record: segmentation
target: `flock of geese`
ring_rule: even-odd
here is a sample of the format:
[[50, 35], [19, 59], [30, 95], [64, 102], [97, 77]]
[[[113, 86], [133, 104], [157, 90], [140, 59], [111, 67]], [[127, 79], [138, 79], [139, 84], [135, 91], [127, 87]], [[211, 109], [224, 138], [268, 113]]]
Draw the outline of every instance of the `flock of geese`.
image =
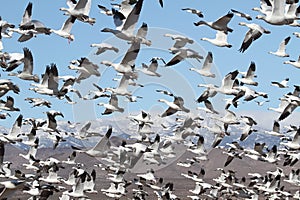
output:
[[[99, 131], [90, 131], [92, 121], [79, 125], [68, 121], [72, 133], [61, 130], [57, 121], [64, 119], [63, 106], [54, 108], [53, 101], [65, 101], [72, 105], [77, 102], [71, 98], [75, 96], [84, 101], [97, 101], [97, 106], [104, 107], [103, 115], [113, 115], [117, 112], [124, 113], [127, 108], [122, 107], [119, 101], [126, 99], [129, 104], [140, 101], [144, 96], [134, 96], [130, 88], [146, 88], [142, 83], [141, 74], [151, 77], [155, 80], [164, 78], [160, 71], [161, 67], [172, 70], [191, 59], [196, 60], [199, 64], [186, 70], [208, 79], [214, 79], [218, 76], [213, 69], [215, 56], [212, 50], [203, 55], [188, 46], [197, 41], [183, 35], [166, 33], [162, 36], [175, 42], [168, 50], [173, 57], [167, 59], [160, 55], [153, 55], [149, 63], [143, 63], [138, 68], [136, 61], [139, 53], [158, 41], [147, 39], [148, 27], [145, 21], [138, 27], [144, 8], [144, 0], [107, 1], [108, 7], [102, 5], [94, 6], [91, 0], [67, 0], [67, 8], [59, 8], [66, 17], [60, 29], [52, 29], [40, 21], [32, 19], [34, 11], [31, 1], [26, 5], [22, 19], [18, 25], [5, 21], [5, 15], [0, 20], [0, 65], [2, 69], [0, 81], [0, 120], [11, 120], [14, 113], [19, 113], [9, 132], [0, 134], [0, 182], [1, 186], [0, 199], [12, 199], [16, 195], [24, 195], [20, 199], [97, 199], [101, 198], [124, 199], [269, 199], [300, 199], [300, 170], [298, 161], [300, 157], [300, 131], [299, 124], [292, 124], [282, 129], [282, 122], [291, 117], [300, 104], [300, 85], [289, 86], [289, 78], [268, 83], [279, 90], [289, 89], [288, 93], [281, 96], [279, 106], [275, 108], [269, 107], [267, 112], [276, 112], [279, 116], [274, 121], [272, 130], [258, 131], [260, 121], [248, 115], [239, 116], [237, 109], [240, 105], [256, 102], [259, 107], [268, 102], [270, 94], [260, 91], [255, 60], [251, 61], [246, 72], [235, 70], [230, 71], [224, 76], [220, 85], [201, 83], [197, 86], [206, 88], [193, 103], [198, 106], [195, 110], [184, 104], [188, 96], [181, 96], [165, 89], [156, 88], [154, 98], [166, 109], [158, 116], [160, 123], [149, 112], [142, 110], [136, 115], [127, 115], [128, 123], [136, 127], [130, 138], [121, 138], [114, 134], [115, 127], [108, 124], [106, 133]], [[96, 18], [90, 15], [90, 9], [97, 9], [102, 17], [112, 18], [114, 28], [102, 28], [99, 34], [113, 34], [116, 40], [125, 41], [129, 48], [119, 63], [109, 60], [103, 60], [99, 63], [95, 63], [87, 57], [71, 60], [67, 70], [71, 73], [62, 75], [61, 70], [54, 62], [46, 66], [43, 74], [35, 74], [36, 59], [29, 47], [23, 47], [23, 53], [7, 52], [5, 47], [6, 39], [12, 40], [14, 34], [19, 34], [18, 42], [30, 45], [31, 40], [39, 40], [42, 35], [56, 35], [71, 42], [76, 42], [72, 29], [74, 23], [85, 23], [89, 26], [97, 26]], [[240, 25], [248, 28], [239, 49], [241, 57], [254, 45], [260, 45], [258, 39], [265, 40], [264, 35], [273, 33], [262, 26], [300, 27], [298, 21], [300, 12], [298, 0], [257, 0], [258, 7], [252, 9], [260, 13], [254, 18], [248, 14], [234, 9], [229, 10], [224, 16], [216, 11], [203, 11], [186, 7], [174, 12], [186, 12], [195, 17], [195, 22], [186, 25], [201, 30], [205, 25], [217, 33], [215, 38], [204, 38], [199, 39], [209, 42], [217, 48], [231, 48], [236, 45], [229, 44], [227, 40], [235, 31], [230, 26], [231, 19], [238, 18]], [[158, 177], [153, 168], [144, 173], [134, 174], [134, 169], [139, 162], [154, 166], [163, 166], [176, 156], [176, 147], [181, 145], [191, 156], [183, 160], [176, 160], [178, 166], [187, 171], [181, 174], [182, 178], [193, 182], [196, 188], [185, 191], [184, 195], [177, 193], [176, 188], [180, 186], [180, 182], [172, 182], [172, 177]], [[43, 159], [37, 156], [40, 140], [45, 138], [52, 140], [54, 150], [71, 138], [80, 141], [92, 139], [98, 141], [93, 147], [87, 148], [77, 145], [71, 146], [72, 152], [70, 156], [61, 161], [53, 157]], [[122, 78], [111, 77], [119, 82], [117, 86], [103, 88], [96, 83], [92, 84], [88, 94], [83, 94], [75, 87], [91, 77], [101, 77], [99, 65], [110, 67]], [[275, 171], [248, 173], [239, 176], [231, 168], [233, 159], [251, 159], [274, 166]], [[227, 159], [223, 168], [216, 169], [220, 175], [211, 181], [206, 178], [206, 169], [202, 167], [207, 162], [210, 148], [219, 148]], [[24, 112], [14, 103], [24, 91], [25, 84], [29, 86], [28, 96], [24, 100], [32, 105], [32, 109], [40, 109], [45, 118], [36, 118]], [[18, 154], [21, 164], [14, 170], [10, 168], [14, 164], [5, 158], [10, 152], [5, 151], [7, 145], [22, 144], [29, 148], [27, 154]], [[96, 49], [94, 55], [113, 54], [120, 52], [119, 47], [105, 42], [88, 44]], [[291, 36], [284, 38], [278, 48], [268, 53], [278, 57], [290, 57], [286, 50], [292, 37], [300, 37], [300, 33], [294, 31]], [[244, 147], [243, 142], [249, 140], [251, 134], [260, 134], [278, 139], [278, 143], [270, 145], [262, 141], [255, 141], [251, 149]], [[93, 167], [80, 163], [75, 159], [79, 153], [96, 159]], [[106, 178], [111, 183], [107, 189], [98, 185], [102, 180], [96, 176], [100, 170], [104, 171]], [[225, 107], [221, 110], [214, 107], [214, 101], [221, 94], [225, 96]], [[238, 130], [239, 138], [231, 143], [224, 144], [224, 138], [229, 138], [234, 129]], [[174, 2], [168, 0], [151, 1], [163, 9]], [[291, 60], [282, 62], [300, 69], [300, 57], [296, 61]], [[216, 17], [215, 21], [204, 21], [207, 12], [215, 12]], [[69, 177], [62, 177], [61, 172], [65, 169], [69, 169]], [[214, 137], [213, 141], [207, 141], [206, 132], [211, 133]], [[153, 131], [155, 126], [160, 126], [162, 131]], [[75, 70], [78, 75], [73, 76], [70, 70]], [[30, 127], [30, 131], [24, 131], [23, 126]], [[190, 170], [197, 165], [198, 172]], [[246, 24], [245, 20], [256, 22]], [[135, 178], [129, 180], [128, 175]]]

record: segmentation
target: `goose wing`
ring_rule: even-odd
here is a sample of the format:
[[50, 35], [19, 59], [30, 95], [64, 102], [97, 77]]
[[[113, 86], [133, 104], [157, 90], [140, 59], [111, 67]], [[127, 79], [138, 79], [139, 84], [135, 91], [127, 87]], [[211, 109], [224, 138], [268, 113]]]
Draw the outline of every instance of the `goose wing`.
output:
[[23, 72], [30, 74], [32, 74], [33, 70], [33, 57], [31, 51], [27, 48], [23, 48], [24, 56], [24, 63]]

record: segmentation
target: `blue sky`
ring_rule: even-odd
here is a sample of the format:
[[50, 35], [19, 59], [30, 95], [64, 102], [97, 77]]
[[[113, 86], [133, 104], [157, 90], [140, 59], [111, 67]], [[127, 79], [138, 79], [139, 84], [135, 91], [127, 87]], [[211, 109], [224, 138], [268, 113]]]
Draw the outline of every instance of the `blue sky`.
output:
[[[204, 57], [207, 51], [212, 51], [216, 67], [221, 77], [234, 70], [246, 71], [252, 60], [257, 64], [257, 80], [259, 84], [257, 90], [269, 93], [270, 103], [262, 107], [258, 107], [254, 102], [240, 105], [240, 110], [266, 110], [269, 106], [276, 107], [279, 103], [278, 98], [289, 91], [293, 91], [293, 84], [299, 84], [299, 69], [282, 63], [289, 59], [297, 60], [300, 53], [299, 49], [300, 39], [292, 35], [298, 28], [283, 26], [273, 26], [254, 18], [258, 13], [250, 9], [259, 6], [259, 0], [227, 0], [225, 4], [223, 0], [202, 1], [188, 0], [164, 0], [165, 5], [162, 9], [156, 0], [145, 0], [137, 27], [146, 22], [150, 28], [149, 37], [153, 44], [150, 48], [143, 47], [135, 66], [140, 67], [142, 62], [148, 64], [152, 56], [161, 56], [167, 61], [173, 56], [167, 52], [167, 48], [171, 47], [173, 43], [170, 38], [162, 37], [164, 32], [179, 33], [195, 40], [193, 47], [198, 49]], [[71, 60], [87, 56], [93, 57], [93, 61], [99, 62], [103, 59], [107, 60], [111, 59], [117, 61], [121, 59], [123, 54], [129, 46], [124, 42], [112, 37], [109, 33], [100, 33], [101, 29], [107, 27], [114, 28], [112, 18], [101, 14], [97, 6], [98, 3], [105, 6], [110, 7], [110, 3], [115, 1], [93, 1], [90, 16], [96, 18], [95, 26], [76, 21], [71, 32], [75, 35], [75, 40], [69, 44], [67, 40], [53, 34], [49, 36], [39, 35], [29, 41], [22, 43], [17, 42], [18, 34], [9, 39], [3, 38], [4, 51], [11, 52], [22, 52], [22, 47], [27, 47], [32, 51], [34, 58], [34, 73], [42, 74], [45, 70], [45, 66], [51, 63], [57, 64], [60, 75], [76, 75], [74, 71], [70, 71], [67, 67]], [[128, 112], [141, 109], [150, 110], [158, 108], [165, 109], [166, 105], [156, 102], [160, 98], [165, 97], [157, 94], [153, 90], [161, 88], [172, 90], [187, 99], [187, 107], [194, 108], [198, 105], [193, 103], [195, 98], [204, 90], [195, 86], [201, 83], [211, 82], [211, 79], [204, 79], [198, 75], [187, 70], [193, 65], [202, 65], [188, 58], [188, 60], [168, 69], [161, 67], [158, 72], [164, 74], [160, 79], [141, 76], [138, 82], [149, 85], [140, 89], [132, 88], [135, 94], [145, 96], [139, 102], [128, 105]], [[253, 18], [252, 22], [259, 24], [272, 32], [268, 35], [264, 35], [252, 44], [245, 53], [240, 53], [238, 50], [248, 29], [237, 24], [242, 21], [249, 22], [235, 15], [228, 26], [235, 30], [228, 35], [228, 42], [234, 46], [230, 49], [217, 47], [205, 41], [200, 41], [201, 37], [215, 38], [215, 31], [205, 26], [196, 27], [192, 23], [201, 19], [194, 15], [180, 10], [187, 7], [195, 8], [204, 12], [204, 20], [213, 21], [224, 15], [232, 8], [250, 14]], [[56, 99], [38, 95], [28, 90], [29, 82], [24, 81], [11, 77], [14, 82], [20, 86], [21, 90], [20, 95], [8, 93], [16, 99], [16, 106], [20, 108], [24, 117], [40, 117], [45, 118], [45, 108], [31, 108], [29, 103], [22, 101], [27, 97], [39, 97], [52, 100], [54, 106], [50, 109], [61, 110], [64, 114], [66, 120], [80, 120], [96, 118], [102, 118], [101, 113], [104, 109], [96, 106], [99, 101], [107, 102], [107, 99], [98, 100], [85, 105], [83, 109], [78, 111], [80, 104], [74, 107]], [[42, 21], [48, 28], [59, 29], [67, 18], [58, 8], [67, 6], [65, 1], [33, 0], [33, 18]], [[18, 26], [21, 20], [24, 11], [29, 1], [10, 0], [0, 7], [0, 12], [3, 19]], [[102, 42], [107, 41], [122, 46], [119, 54], [111, 53], [106, 53], [98, 57], [94, 57], [90, 44]], [[112, 68], [107, 69], [98, 63], [101, 68], [103, 76], [99, 79], [94, 78], [86, 81], [99, 83], [103, 87], [116, 87], [117, 83], [110, 80], [116, 76]], [[266, 52], [271, 51], [276, 51], [281, 41], [288, 36], [292, 36], [287, 48], [290, 58], [279, 58]], [[272, 81], [280, 81], [288, 77], [290, 78], [290, 89], [279, 89], [270, 85]], [[0, 122], [3, 126], [10, 126], [19, 113], [13, 113], [11, 118]], [[1, 78], [7, 78], [6, 73], [1, 71]], [[85, 90], [90, 87], [87, 83], [82, 83]], [[87, 110], [87, 116], [81, 114]], [[168, 76], [174, 74], [175, 78]]]

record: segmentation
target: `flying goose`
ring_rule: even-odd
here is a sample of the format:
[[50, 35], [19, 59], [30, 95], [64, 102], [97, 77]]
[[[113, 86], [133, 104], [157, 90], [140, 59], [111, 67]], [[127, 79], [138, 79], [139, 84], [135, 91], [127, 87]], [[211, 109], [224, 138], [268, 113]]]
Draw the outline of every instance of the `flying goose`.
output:
[[47, 66], [44, 74], [40, 83], [38, 84], [31, 84], [31, 85], [36, 87], [32, 88], [28, 88], [40, 94], [48, 95], [53, 96], [53, 95], [57, 95], [59, 91], [58, 88], [58, 71], [56, 66], [57, 65], [53, 63], [49, 66]]
[[192, 39], [182, 35], [174, 34], [167, 33], [163, 35], [166, 37], [170, 37], [173, 40], [175, 40], [175, 42], [173, 46], [173, 48], [181, 48], [185, 46], [187, 45], [185, 44], [192, 44], [195, 42]]
[[[17, 29], [16, 32], [18, 32], [22, 35], [20, 37], [18, 40], [19, 42], [23, 42], [28, 40], [35, 36], [37, 34], [45, 34], [49, 35], [51, 33], [50, 28], [48, 28], [41, 22], [37, 20], [33, 20], [31, 19], [32, 11], [32, 4], [30, 1], [27, 6], [23, 15], [22, 20], [19, 26], [19, 31]], [[11, 29], [12, 31], [15, 29]]]
[[196, 9], [190, 8], [182, 8], [181, 10], [194, 14], [201, 18], [205, 17], [204, 16], [202, 12]]
[[279, 125], [278, 121], [274, 121], [273, 128], [273, 130], [271, 131], [265, 131], [265, 133], [270, 135], [275, 136], [281, 137], [285, 135], [281, 133], [280, 132], [280, 123]]
[[35, 74], [35, 75], [32, 74], [33, 70], [33, 57], [31, 51], [27, 48], [23, 48], [24, 56], [24, 61], [23, 59], [24, 65], [22, 72], [18, 73], [10, 73], [7, 75], [11, 76], [15, 76], [21, 79], [26, 80], [33, 80], [34, 82], [38, 82], [40, 81], [39, 76]]
[[46, 128], [45, 126], [39, 127], [37, 127], [38, 130], [42, 130], [42, 131], [51, 133], [52, 132], [58, 132], [57, 127], [57, 122], [56, 117], [59, 116], [64, 117], [63, 113], [62, 113], [59, 111], [51, 110], [44, 113], [48, 116], [47, 117]]
[[163, 58], [158, 57], [153, 57], [150, 61], [151, 63], [148, 67], [146, 64], [142, 63], [142, 69], [138, 69], [138, 70], [147, 75], [151, 76], [155, 76], [159, 77], [161, 76], [160, 74], [156, 72], [158, 65], [158, 60], [162, 60], [164, 63], [165, 64], [166, 64]]
[[239, 25], [243, 26], [247, 26], [249, 29], [246, 34], [244, 38], [241, 46], [239, 50], [239, 51], [243, 53], [246, 49], [247, 50], [252, 43], [252, 42], [256, 40], [262, 36], [262, 34], [270, 34], [271, 32], [265, 29], [261, 26], [257, 24], [253, 23], [248, 23], [240, 22]]
[[201, 40], [210, 42], [212, 44], [219, 47], [225, 47], [230, 48], [233, 46], [227, 42], [227, 33], [226, 33], [222, 31], [217, 31], [216, 33], [216, 37], [213, 39], [207, 38], [205, 37], [201, 38]]
[[20, 180], [16, 179], [17, 180], [9, 180], [0, 182], [0, 184], [4, 186], [3, 190], [1, 191], [0, 196], [3, 199], [7, 199], [11, 198], [14, 193], [18, 190], [19, 190], [23, 187], [26, 182], [24, 180]]
[[[99, 86], [97, 84], [93, 83], [93, 86], [96, 87], [97, 90], [89, 90], [88, 96], [83, 97], [83, 99], [97, 99], [101, 97], [110, 97], [107, 93], [106, 95], [104, 89], [103, 89]], [[94, 96], [90, 98], [87, 97], [91, 95], [92, 94], [94, 94]]]
[[51, 104], [52, 104], [51, 102], [41, 98], [34, 98], [28, 97], [23, 100], [30, 102], [29, 103], [33, 104], [32, 108], [33, 107], [46, 106], [46, 107], [51, 108]]
[[105, 65], [108, 66], [112, 66], [117, 72], [125, 74], [132, 76], [134, 76], [134, 73], [135, 61], [137, 57], [140, 50], [140, 43], [138, 42], [133, 42], [130, 47], [127, 51], [123, 58], [121, 62], [117, 64], [110, 61], [101, 61], [100, 63]]
[[270, 52], [272, 51], [268, 52], [268, 53], [281, 57], [289, 57], [289, 54], [286, 53], [286, 46], [290, 40], [292, 38], [289, 36], [287, 37], [281, 42], [277, 51], [275, 52]]
[[180, 49], [175, 48], [171, 48], [172, 53], [175, 53], [173, 57], [170, 61], [165, 64], [166, 67], [171, 66], [172, 66], [179, 63], [185, 59], [188, 58], [193, 58], [199, 61], [200, 63], [200, 59], [203, 59], [203, 55], [202, 57], [199, 53], [192, 49], [186, 48], [178, 48]]
[[220, 31], [222, 31], [227, 34], [228, 32], [232, 32], [234, 30], [230, 28], [227, 25], [230, 21], [234, 15], [234, 14], [229, 12], [229, 13], [221, 17], [215, 21], [213, 22], [207, 22], [202, 20], [193, 24], [196, 26], [202, 25], [206, 25], [212, 28], [213, 29]]
[[20, 109], [15, 107], [14, 106], [14, 98], [10, 97], [12, 96], [7, 96], [7, 100], [6, 101], [0, 100], [0, 110], [13, 111], [20, 111]]
[[99, 103], [96, 105], [103, 106], [106, 108], [104, 112], [103, 111], [102, 115], [106, 115], [111, 114], [116, 111], [121, 113], [124, 112], [124, 108], [120, 108], [118, 105], [118, 99], [116, 95], [114, 94], [112, 94], [109, 101], [109, 104]]
[[290, 100], [292, 101], [288, 103], [288, 104], [284, 109], [278, 119], [280, 121], [285, 119], [292, 114], [293, 111], [299, 106], [300, 106], [300, 101], [294, 100]]
[[51, 29], [50, 31], [64, 38], [68, 39], [68, 42], [74, 41], [75, 38], [73, 34], [71, 34], [71, 30], [74, 23], [76, 19], [76, 17], [72, 16], [70, 16], [64, 23], [61, 28], [62, 29], [57, 30]]
[[206, 112], [207, 113], [218, 114], [220, 113], [216, 111], [213, 107], [212, 103], [208, 100], [204, 100], [204, 102], [205, 108], [201, 107], [197, 107], [197, 110], [202, 110]]
[[106, 133], [103, 137], [93, 148], [86, 150], [81, 150], [80, 148], [73, 146], [72, 147], [73, 150], [75, 151], [84, 153], [92, 157], [106, 157], [107, 155], [108, 149], [110, 145], [109, 139], [111, 136], [112, 132], [112, 128], [110, 125]]
[[135, 5], [126, 18], [124, 23], [119, 26], [116, 30], [109, 28], [105, 28], [100, 31], [103, 32], [110, 32], [114, 34], [117, 37], [124, 40], [130, 41], [134, 41], [136, 38], [136, 36], [134, 34], [135, 27], [139, 18], [143, 3], [144, 0], [139, 0]]
[[256, 19], [260, 19], [272, 25], [285, 25], [292, 24], [296, 18], [295, 16], [291, 17], [291, 13], [287, 15], [286, 10], [285, 12], [286, 1], [277, 0], [273, 0], [271, 4], [271, 11], [267, 10], [267, 11], [263, 13], [265, 15], [260, 15], [256, 16]]
[[279, 101], [280, 99], [280, 103], [278, 107], [278, 108], [269, 107], [268, 110], [270, 110], [280, 113], [282, 113], [289, 103], [289, 101], [285, 98], [280, 98]]
[[2, 134], [0, 137], [1, 142], [8, 143], [13, 143], [17, 141], [22, 141], [21, 135], [21, 131], [23, 115], [20, 114], [17, 118], [8, 134]]
[[96, 64], [95, 64], [88, 59], [89, 58], [83, 57], [79, 60], [71, 61], [71, 65], [68, 66], [69, 69], [76, 70], [80, 73], [78, 77], [76, 78], [76, 82], [79, 83], [83, 80], [87, 79], [88, 78], [93, 75], [97, 76], [98, 77], [101, 75], [99, 71], [98, 72], [99, 66]]
[[[90, 18], [89, 15], [91, 7], [92, 1], [93, 0], [78, 0], [78, 2], [72, 0], [67, 2], [69, 8], [60, 8], [60, 10], [65, 12], [65, 15], [70, 15], [68, 16], [74, 17], [79, 20], [83, 22], [88, 23], [91, 25], [92, 25], [96, 22], [95, 18]], [[73, 6], [72, 4], [73, 2]]]
[[174, 96], [174, 101], [172, 102], [170, 102], [164, 99], [160, 99], [157, 101], [162, 102], [168, 105], [170, 107], [161, 115], [160, 116], [160, 117], [164, 117], [169, 116], [174, 114], [178, 111], [190, 112], [190, 110], [184, 107], [184, 101], [182, 97], [178, 96]]
[[215, 77], [216, 75], [214, 73], [210, 72], [213, 62], [213, 56], [212, 52], [208, 52], [207, 56], [205, 58], [203, 65], [201, 69], [194, 68], [190, 68], [191, 71], [194, 71], [198, 73], [203, 76], [208, 77], [216, 78]]
[[239, 16], [248, 20], [249, 21], [253, 20], [252, 19], [250, 15], [245, 13], [243, 13], [239, 11], [232, 9], [231, 8], [231, 12], [238, 16]]
[[5, 68], [5, 71], [11, 71], [18, 67], [18, 66], [24, 62], [24, 52], [22, 53], [9, 53], [6, 59], [5, 57], [5, 60], [8, 60], [4, 63], [1, 64], [4, 64], [3, 68]]
[[222, 82], [221, 87], [215, 89], [216, 91], [224, 94], [233, 95], [237, 94], [239, 91], [237, 89], [233, 88], [234, 83], [236, 78], [239, 73], [238, 70], [236, 70], [234, 71], [229, 73], [223, 78]]
[[300, 148], [300, 128], [298, 128], [292, 140], [287, 142], [282, 142], [279, 144], [283, 145], [292, 150], [299, 150]]
[[97, 5], [100, 10], [102, 10], [99, 12], [108, 16], [112, 16], [113, 15], [113, 11], [109, 9], [104, 6], [97, 4], [99, 5]]
[[95, 55], [99, 55], [103, 53], [108, 50], [111, 50], [117, 53], [119, 52], [119, 49], [118, 48], [106, 43], [102, 43], [96, 44], [95, 43], [90, 45], [91, 47], [95, 47], [97, 48], [97, 52], [96, 50]]
[[245, 76], [242, 76], [242, 78], [238, 80], [241, 82], [241, 85], [244, 84], [256, 86], [258, 85], [258, 82], [254, 81], [253, 80], [254, 77], [256, 77], [255, 73], [256, 69], [256, 66], [254, 62], [251, 62], [250, 66], [249, 67]]
[[294, 60], [284, 61], [283, 64], [289, 64], [297, 68], [300, 68], [300, 56], [299, 56], [297, 61]]
[[1, 37], [10, 38], [12, 37], [12, 32], [11, 32], [8, 30], [15, 27], [15, 25], [7, 22], [8, 21], [3, 20], [1, 16], [0, 17], [0, 21], [1, 33]]
[[290, 87], [287, 85], [289, 80], [289, 78], [287, 78], [281, 81], [282, 82], [273, 81], [272, 80], [271, 85], [281, 88], [286, 88]]
[[86, 180], [86, 173], [82, 173], [84, 174], [81, 174], [78, 178], [76, 182], [76, 185], [72, 187], [72, 190], [70, 191], [65, 191], [64, 190], [63, 195], [66, 195], [70, 197], [79, 198], [88, 198], [88, 197], [85, 193], [84, 189], [84, 185]]
[[113, 93], [111, 94], [125, 96], [130, 96], [128, 97], [132, 96], [132, 95], [131, 91], [127, 91], [129, 90], [127, 89], [130, 83], [131, 78], [127, 75], [122, 75], [122, 77], [120, 81], [119, 86], [116, 88], [105, 88], [104, 91], [109, 91]]

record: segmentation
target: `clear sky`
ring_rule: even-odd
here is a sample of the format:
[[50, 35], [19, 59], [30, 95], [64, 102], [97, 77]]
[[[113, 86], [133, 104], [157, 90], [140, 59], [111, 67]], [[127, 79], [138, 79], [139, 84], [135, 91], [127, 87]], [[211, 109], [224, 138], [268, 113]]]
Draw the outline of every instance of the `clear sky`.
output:
[[[259, 84], [256, 90], [269, 93], [270, 103], [262, 107], [258, 107], [254, 102], [240, 105], [240, 110], [266, 110], [269, 106], [276, 107], [279, 103], [278, 98], [289, 91], [293, 91], [293, 84], [299, 85], [299, 69], [282, 63], [289, 59], [297, 60], [300, 53], [300, 39], [291, 34], [300, 28], [285, 26], [273, 26], [254, 18], [260, 13], [250, 10], [254, 7], [259, 7], [259, 0], [246, 0], [242, 1], [236, 0], [213, 0], [209, 1], [203, 0], [198, 1], [192, 0], [164, 0], [164, 8], [160, 7], [157, 0], [145, 0], [137, 27], [144, 22], [149, 25], [149, 38], [153, 43], [151, 47], [144, 46], [137, 59], [136, 66], [140, 67], [142, 62], [148, 64], [152, 56], [161, 56], [167, 61], [173, 57], [169, 54], [167, 48], [171, 47], [173, 43], [170, 38], [163, 37], [164, 32], [179, 33], [191, 38], [195, 41], [191, 47], [196, 48], [204, 57], [207, 51], [212, 51], [216, 68], [219, 73], [218, 80], [231, 71], [237, 70], [246, 71], [251, 61], [256, 62], [257, 70], [257, 80]], [[67, 40], [53, 34], [49, 36], [39, 35], [29, 41], [22, 43], [16, 42], [19, 35], [15, 33], [11, 39], [3, 38], [4, 52], [22, 52], [22, 47], [27, 47], [32, 51], [34, 58], [34, 73], [43, 74], [47, 65], [54, 62], [58, 65], [59, 75], [76, 75], [74, 71], [70, 71], [67, 67], [71, 60], [89, 56], [100, 66], [102, 75], [100, 79], [91, 79], [86, 82], [97, 82], [103, 87], [116, 87], [117, 83], [110, 80], [116, 76], [112, 68], [107, 69], [99, 64], [101, 60], [111, 60], [115, 62], [119, 61], [129, 45], [113, 37], [108, 33], [100, 33], [101, 29], [107, 27], [114, 28], [112, 18], [101, 14], [96, 4], [100, 4], [111, 8], [110, 3], [117, 1], [103, 0], [99, 1], [93, 1], [90, 16], [96, 18], [96, 22], [93, 26], [76, 21], [71, 31], [75, 36], [75, 40], [69, 44]], [[160, 78], [147, 78], [141, 75], [137, 82], [145, 84], [144, 88], [131, 88], [136, 95], [145, 96], [139, 102], [125, 105], [123, 97], [121, 104], [126, 106], [126, 112], [142, 109], [149, 110], [158, 108], [165, 109], [165, 105], [156, 101], [160, 98], [165, 98], [165, 96], [159, 95], [154, 92], [155, 89], [165, 89], [172, 90], [177, 95], [183, 96], [187, 102], [187, 107], [194, 109], [197, 105], [193, 102], [204, 90], [196, 87], [200, 83], [211, 83], [212, 79], [204, 79], [198, 75], [188, 70], [192, 66], [202, 66], [196, 61], [188, 59], [186, 61], [169, 68], [160, 67], [157, 72], [164, 75]], [[243, 21], [251, 24], [242, 17], [234, 16], [229, 25], [234, 31], [228, 35], [228, 42], [233, 45], [231, 49], [217, 47], [205, 41], [200, 41], [202, 37], [215, 38], [215, 31], [205, 26], [196, 27], [193, 23], [202, 19], [194, 15], [180, 10], [187, 7], [194, 8], [203, 11], [203, 20], [213, 21], [234, 9], [250, 14], [253, 18], [252, 22], [259, 24], [272, 32], [268, 35], [264, 35], [252, 44], [245, 53], [240, 53], [238, 50], [248, 29], [237, 24]], [[43, 113], [47, 108], [32, 108], [29, 103], [22, 101], [27, 97], [39, 97], [52, 100], [54, 110], [60, 110], [65, 114], [65, 119], [70, 121], [97, 118], [102, 118], [101, 113], [104, 109], [96, 106], [99, 101], [107, 102], [107, 98], [91, 102], [82, 109], [78, 108], [81, 103], [73, 107], [59, 100], [36, 94], [28, 90], [30, 82], [11, 77], [14, 82], [20, 86], [22, 92], [18, 95], [11, 93], [7, 94], [14, 97], [16, 106], [20, 108], [24, 117], [46, 117]], [[58, 8], [67, 6], [65, 1], [33, 0], [33, 7], [32, 18], [40, 20], [48, 27], [55, 29], [59, 29], [67, 18]], [[12, 0], [3, 2], [0, 8], [1, 18], [18, 26], [21, 20], [24, 11], [29, 1]], [[120, 45], [120, 53], [107, 52], [99, 57], [93, 56], [93, 50], [89, 44], [102, 42], [107, 41], [113, 44]], [[271, 51], [276, 51], [281, 41], [288, 36], [292, 36], [287, 48], [290, 58], [279, 58], [266, 52]], [[290, 89], [279, 89], [270, 85], [272, 81], [280, 81], [288, 77], [290, 78]], [[10, 126], [19, 113], [13, 113], [11, 118], [4, 121], [0, 121], [1, 125]], [[90, 85], [82, 81], [84, 90], [90, 89]], [[7, 78], [6, 72], [1, 72], [1, 78]], [[17, 69], [21, 70], [22, 66]], [[2, 99], [6, 99], [6, 95]]]

